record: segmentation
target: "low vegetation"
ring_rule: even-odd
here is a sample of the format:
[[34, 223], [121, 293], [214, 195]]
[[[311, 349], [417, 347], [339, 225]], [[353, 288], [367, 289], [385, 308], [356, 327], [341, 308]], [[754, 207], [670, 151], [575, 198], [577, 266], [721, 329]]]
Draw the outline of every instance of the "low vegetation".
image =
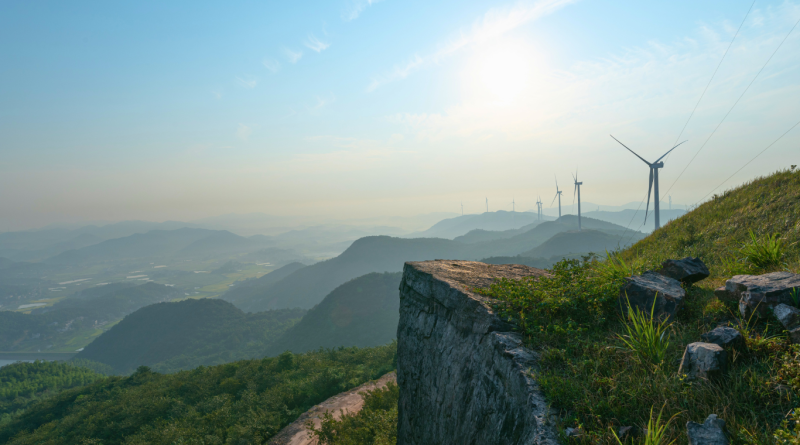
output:
[[63, 391], [57, 395], [38, 402], [0, 426], [0, 443], [15, 444], [164, 444], [189, 443], [218, 444], [233, 443], [264, 444], [282, 428], [313, 406], [334, 395], [379, 377], [394, 369], [395, 343], [377, 348], [324, 350], [300, 355], [286, 353], [274, 358], [247, 360], [211, 367], [202, 367], [169, 375], [159, 374], [143, 366], [129, 377], [106, 377], [88, 385]]
[[36, 361], [32, 363], [19, 362], [0, 368], [0, 425], [9, 422], [14, 415], [20, 413], [27, 407], [37, 401], [54, 395], [63, 390], [82, 386], [103, 378], [104, 376], [85, 368], [76, 366], [72, 363]]
[[330, 411], [324, 414], [321, 426], [316, 429], [311, 421], [307, 425], [320, 445], [394, 445], [397, 441], [397, 424], [399, 389], [395, 383], [391, 382], [386, 387], [368, 391], [363, 395], [364, 401], [364, 407], [357, 413], [342, 413], [341, 419], [336, 420]]
[[[800, 349], [793, 345], [775, 320], [740, 319], [736, 305], [727, 305], [713, 296], [713, 289], [735, 273], [763, 273], [778, 270], [798, 271], [798, 232], [800, 228], [800, 173], [779, 172], [721, 195], [654, 233], [627, 250], [603, 259], [565, 260], [553, 266], [550, 277], [499, 282], [481, 292], [498, 300], [497, 311], [516, 324], [530, 346], [541, 353], [540, 367], [534, 375], [560, 418], [560, 432], [567, 427], [579, 427], [584, 434], [573, 443], [617, 444], [616, 432], [623, 426], [633, 426], [642, 432], [652, 420], [647, 414], [660, 409], [665, 418], [674, 420], [664, 424], [663, 437], [652, 443], [684, 443], [686, 421], [702, 422], [712, 412], [725, 419], [732, 443], [747, 444], [798, 443], [797, 416], [791, 412], [800, 405]], [[623, 319], [618, 309], [618, 296], [624, 277], [657, 267], [664, 259], [698, 255], [711, 268], [711, 278], [686, 288], [686, 304], [670, 326], [641, 313]], [[746, 338], [747, 353], [732, 352], [728, 373], [716, 381], [690, 381], [677, 372], [685, 345], [700, 340], [700, 335], [720, 325], [736, 326]]]

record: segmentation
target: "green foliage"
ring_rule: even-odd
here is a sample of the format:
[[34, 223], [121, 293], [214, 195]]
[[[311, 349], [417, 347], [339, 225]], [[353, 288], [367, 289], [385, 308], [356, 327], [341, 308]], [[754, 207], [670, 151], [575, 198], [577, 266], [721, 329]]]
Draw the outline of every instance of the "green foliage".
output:
[[362, 410], [357, 413], [343, 413], [340, 419], [336, 420], [330, 412], [324, 413], [322, 423], [319, 429], [315, 428], [311, 421], [306, 425], [317, 439], [320, 445], [393, 445], [397, 443], [397, 406], [399, 395], [399, 387], [391, 381], [386, 387], [368, 391], [363, 395], [364, 403]]
[[524, 278], [520, 280], [501, 279], [487, 289], [475, 289], [480, 293], [500, 300], [495, 309], [505, 318], [516, 323], [526, 335], [537, 338], [539, 342], [558, 341], [600, 326], [605, 326], [610, 318], [615, 318], [615, 310], [619, 287], [623, 281], [614, 277], [609, 277], [596, 273], [597, 260], [587, 257], [582, 260], [563, 260], [555, 264], [550, 272], [550, 276]]
[[783, 445], [796, 445], [800, 444], [800, 410], [796, 409], [789, 414], [787, 419], [783, 421], [781, 428], [775, 431], [774, 437], [776, 444]]
[[89, 443], [116, 444], [164, 444], [189, 443], [219, 444], [232, 443], [263, 444], [283, 427], [313, 406], [334, 395], [379, 377], [389, 371], [396, 351], [396, 343], [378, 348], [323, 350], [296, 356], [242, 361], [211, 367], [203, 367], [168, 375], [156, 373], [144, 366], [128, 377], [108, 377], [85, 386], [65, 391], [35, 404], [0, 427], [0, 442], [14, 445], [47, 443], [52, 445]]
[[62, 390], [85, 385], [103, 378], [103, 376], [85, 368], [78, 367], [71, 363], [57, 362], [36, 361], [32, 363], [19, 362], [0, 368], [0, 425], [9, 422], [13, 415], [18, 413], [37, 400], [52, 396]]
[[660, 366], [664, 360], [670, 344], [667, 332], [671, 324], [666, 320], [654, 320], [654, 311], [657, 298], [655, 298], [649, 316], [638, 308], [631, 309], [628, 301], [628, 318], [624, 326], [626, 334], [618, 334], [618, 338], [622, 341], [629, 350], [633, 351], [642, 362]]
[[751, 229], [749, 233], [751, 240], [739, 250], [746, 260], [758, 269], [766, 269], [781, 266], [784, 255], [784, 247], [778, 234], [765, 235], [759, 240]]

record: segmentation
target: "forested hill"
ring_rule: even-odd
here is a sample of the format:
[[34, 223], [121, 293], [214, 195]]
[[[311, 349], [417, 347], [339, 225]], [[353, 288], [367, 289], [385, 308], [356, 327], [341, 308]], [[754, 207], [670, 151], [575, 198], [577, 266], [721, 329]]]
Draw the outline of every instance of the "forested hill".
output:
[[276, 355], [287, 350], [296, 353], [300, 353], [324, 347], [328, 348], [357, 346], [366, 347], [386, 344], [396, 338], [399, 315], [399, 289], [402, 273], [371, 273], [352, 280], [336, 288], [298, 322], [277, 339], [268, 351], [268, 355]]
[[141, 309], [126, 317], [87, 346], [75, 358], [90, 360], [108, 365], [124, 375], [143, 365], [167, 372], [193, 368], [200, 365], [211, 365], [229, 362], [239, 359], [264, 356], [264, 351], [275, 338], [302, 317], [305, 311], [294, 309], [247, 314], [225, 301], [213, 299], [201, 299], [155, 304]]
[[238, 282], [224, 294], [221, 298], [234, 304], [242, 310], [251, 312], [259, 310], [262, 306], [259, 301], [267, 290], [284, 278], [307, 266], [298, 262], [292, 262], [260, 277]]
[[242, 361], [172, 374], [158, 374], [143, 366], [129, 377], [108, 377], [86, 386], [64, 391], [55, 396], [32, 405], [23, 413], [0, 425], [0, 443], [12, 445], [69, 445], [82, 444], [125, 445], [222, 444], [264, 444], [282, 428], [313, 406], [332, 396], [351, 389], [369, 380], [375, 379], [394, 369], [395, 343], [382, 347], [363, 349], [353, 348], [314, 352], [302, 355], [284, 354], [278, 357]]

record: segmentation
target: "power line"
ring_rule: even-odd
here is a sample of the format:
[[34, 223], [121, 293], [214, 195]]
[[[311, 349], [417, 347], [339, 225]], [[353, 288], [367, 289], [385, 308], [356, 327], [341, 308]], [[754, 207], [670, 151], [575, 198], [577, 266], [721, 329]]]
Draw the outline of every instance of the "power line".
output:
[[757, 154], [739, 169], [731, 175], [711, 191], [693, 205], [696, 205], [701, 202], [712, 193], [721, 187], [725, 183], [742, 170], [762, 154], [779, 141], [787, 134], [800, 124], [800, 120], [791, 127], [774, 141]]
[[[682, 135], [687, 127], [708, 89], [725, 58], [751, 11], [756, 1], [754, 0], [747, 12], [736, 32], [711, 76], [701, 95], [690, 114], [681, 131], [673, 144], [674, 146]], [[618, 241], [618, 245], [626, 234], [639, 211], [645, 198], [643, 197], [625, 230]], [[667, 192], [668, 193], [677, 181], [677, 179], [670, 187]], [[667, 156], [667, 161], [671, 155], [671, 154]], [[639, 228], [640, 228], [645, 224], [643, 223]]]
[[720, 127], [725, 120], [746, 93], [780, 48], [800, 22], [800, 18], [790, 30], [761, 68], [742, 93], [708, 137], [672, 184], [666, 193], [668, 194], [671, 189], [698, 155]]

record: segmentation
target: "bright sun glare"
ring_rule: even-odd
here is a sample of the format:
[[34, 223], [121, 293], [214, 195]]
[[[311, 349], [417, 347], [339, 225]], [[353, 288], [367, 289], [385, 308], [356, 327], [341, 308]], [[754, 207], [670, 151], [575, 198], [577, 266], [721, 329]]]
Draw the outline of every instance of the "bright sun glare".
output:
[[529, 87], [531, 74], [530, 65], [531, 54], [520, 46], [511, 44], [504, 44], [485, 49], [478, 54], [473, 63], [470, 71], [478, 76], [470, 83], [482, 90], [483, 95], [487, 93], [493, 101], [512, 102]]

